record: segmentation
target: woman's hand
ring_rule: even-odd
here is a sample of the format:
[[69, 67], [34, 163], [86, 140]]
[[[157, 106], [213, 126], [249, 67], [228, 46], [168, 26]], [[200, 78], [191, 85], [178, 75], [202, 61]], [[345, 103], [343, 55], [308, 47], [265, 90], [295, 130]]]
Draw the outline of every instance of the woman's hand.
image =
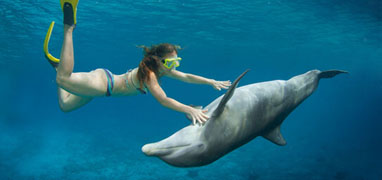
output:
[[192, 121], [193, 125], [196, 125], [196, 121], [197, 122], [200, 124], [202, 124], [206, 122], [209, 118], [210, 117], [205, 114], [208, 110], [206, 109], [207, 110], [198, 109], [191, 107], [190, 112], [189, 110], [188, 114], [190, 117]]
[[215, 89], [220, 91], [222, 89], [228, 89], [229, 86], [231, 86], [231, 82], [229, 80], [227, 81], [219, 81], [213, 80], [211, 85], [215, 88]]

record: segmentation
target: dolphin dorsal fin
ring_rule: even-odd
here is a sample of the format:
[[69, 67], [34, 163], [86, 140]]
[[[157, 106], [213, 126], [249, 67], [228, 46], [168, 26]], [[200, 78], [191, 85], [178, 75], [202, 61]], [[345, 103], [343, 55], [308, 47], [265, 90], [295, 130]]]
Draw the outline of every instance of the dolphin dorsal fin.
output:
[[276, 144], [282, 146], [286, 145], [286, 142], [282, 135], [280, 131], [280, 125], [270, 131], [263, 135], [263, 137]]
[[238, 83], [243, 76], [250, 70], [248, 69], [240, 75], [233, 83], [227, 91], [221, 100], [218, 106], [215, 110], [212, 115], [212, 117], [216, 117], [215, 118], [219, 117], [224, 110], [225, 106], [228, 101], [232, 96], [238, 84]]

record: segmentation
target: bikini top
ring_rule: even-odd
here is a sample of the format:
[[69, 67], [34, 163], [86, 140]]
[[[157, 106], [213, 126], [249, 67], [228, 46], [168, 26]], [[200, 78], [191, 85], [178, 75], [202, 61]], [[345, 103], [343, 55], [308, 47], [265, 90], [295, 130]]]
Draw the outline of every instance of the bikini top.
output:
[[[143, 89], [139, 87], [136, 86], [132, 78], [133, 78], [131, 74], [130, 79], [131, 81], [133, 86], [142, 94], [147, 94], [147, 89], [145, 85], [145, 89]], [[125, 78], [126, 84], [127, 87], [128, 85], [128, 78], [127, 80], [128, 76], [128, 74], [132, 72], [133, 70], [134, 69], [129, 69], [128, 72], [127, 77], [127, 78]]]

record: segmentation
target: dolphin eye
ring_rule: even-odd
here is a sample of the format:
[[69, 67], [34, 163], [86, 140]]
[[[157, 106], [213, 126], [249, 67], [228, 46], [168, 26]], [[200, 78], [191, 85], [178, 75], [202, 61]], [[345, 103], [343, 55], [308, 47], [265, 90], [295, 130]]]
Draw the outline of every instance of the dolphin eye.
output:
[[204, 148], [204, 144], [198, 144], [197, 147], [200, 148]]

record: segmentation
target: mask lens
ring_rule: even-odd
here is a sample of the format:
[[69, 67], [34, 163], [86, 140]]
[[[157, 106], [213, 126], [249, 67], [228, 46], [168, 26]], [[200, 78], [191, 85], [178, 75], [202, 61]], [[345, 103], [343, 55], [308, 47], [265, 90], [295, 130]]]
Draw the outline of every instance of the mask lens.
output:
[[179, 57], [176, 57], [172, 58], [164, 59], [164, 66], [169, 69], [172, 69], [174, 67], [178, 67], [179, 65], [179, 61], [182, 59]]

